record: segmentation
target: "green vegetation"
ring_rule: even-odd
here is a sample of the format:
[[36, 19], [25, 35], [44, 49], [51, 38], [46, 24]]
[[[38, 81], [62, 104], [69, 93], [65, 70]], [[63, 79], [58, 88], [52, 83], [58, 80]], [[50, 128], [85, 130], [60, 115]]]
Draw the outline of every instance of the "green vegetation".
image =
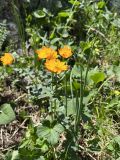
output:
[[[120, 160], [120, 100], [120, 16], [113, 7], [111, 9], [107, 1], [101, 0], [96, 1], [80, 0], [47, 0], [43, 1], [39, 0], [34, 1], [26, 0], [20, 2], [12, 0], [11, 7], [16, 24], [18, 29], [22, 51], [22, 54], [18, 54], [16, 50], [13, 50], [8, 43], [3, 52], [2, 48], [0, 54], [1, 59], [0, 66], [0, 123], [1, 127], [0, 160]], [[8, 32], [6, 27], [5, 30], [0, 24], [0, 48], [1, 48]], [[6, 142], [4, 142], [5, 135], [3, 135], [4, 127], [8, 128], [9, 137], [7, 137], [8, 146], [5, 147]], [[16, 136], [18, 140], [13, 144], [10, 143]], [[14, 126], [14, 133], [10, 128]], [[9, 52], [8, 55], [3, 53]], [[58, 59], [52, 58], [56, 56]], [[15, 126], [18, 126], [16, 130]]]

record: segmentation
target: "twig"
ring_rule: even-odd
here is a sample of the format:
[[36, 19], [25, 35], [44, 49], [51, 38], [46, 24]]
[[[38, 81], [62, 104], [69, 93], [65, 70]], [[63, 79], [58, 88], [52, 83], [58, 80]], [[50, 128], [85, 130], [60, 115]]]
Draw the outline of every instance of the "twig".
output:
[[13, 145], [13, 146], [6, 148], [7, 149], [0, 148], [0, 150], [5, 151], [7, 151], [15, 147], [17, 145]]
[[84, 151], [88, 156], [94, 160], [97, 160], [86, 150], [85, 149], [83, 146], [79, 145], [79, 146], [83, 151], [84, 149]]
[[6, 141], [8, 142], [9, 141], [8, 138], [7, 134], [7, 130], [5, 130]]
[[10, 139], [12, 139], [18, 131], [19, 129], [19, 128], [23, 127], [23, 126], [27, 120], [27, 117], [22, 123], [17, 130], [16, 129]]
[[89, 157], [93, 159], [93, 160], [97, 160], [89, 153], [87, 153]]
[[20, 100], [20, 99], [27, 95], [26, 93], [20, 96], [16, 99], [13, 101], [16, 102]]
[[4, 141], [3, 140], [3, 129], [1, 127], [1, 136], [2, 148], [3, 148]]

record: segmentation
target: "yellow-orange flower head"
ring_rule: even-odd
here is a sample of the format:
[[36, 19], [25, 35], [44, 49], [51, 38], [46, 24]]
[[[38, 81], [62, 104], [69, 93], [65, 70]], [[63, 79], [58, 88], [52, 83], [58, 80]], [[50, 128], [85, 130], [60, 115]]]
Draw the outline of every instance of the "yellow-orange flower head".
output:
[[45, 67], [50, 71], [55, 73], [59, 73], [58, 74], [62, 72], [63, 71], [67, 70], [68, 68], [68, 66], [64, 63], [66, 62], [61, 62], [60, 60], [56, 59], [50, 59], [52, 60], [47, 60], [45, 64]]
[[57, 53], [54, 49], [47, 47], [43, 46], [45, 47], [42, 47], [42, 48], [35, 51], [38, 55], [38, 58], [41, 59], [56, 59], [58, 57]]
[[60, 49], [59, 50], [59, 54], [64, 58], [68, 58], [72, 55], [72, 51], [70, 47], [66, 45], [62, 48]]
[[5, 53], [0, 59], [3, 65], [8, 65], [12, 64], [13, 60], [14, 62], [14, 57], [9, 53]]

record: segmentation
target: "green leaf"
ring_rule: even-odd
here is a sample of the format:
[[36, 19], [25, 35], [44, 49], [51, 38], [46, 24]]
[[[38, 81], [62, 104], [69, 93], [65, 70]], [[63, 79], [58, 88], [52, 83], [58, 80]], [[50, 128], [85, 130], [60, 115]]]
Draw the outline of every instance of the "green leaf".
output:
[[54, 130], [60, 134], [64, 131], [64, 127], [60, 124], [56, 124], [54, 127]]
[[114, 139], [115, 142], [119, 144], [120, 147], [120, 136], [116, 136]]
[[51, 129], [50, 134], [48, 136], [48, 142], [53, 145], [57, 144], [58, 140], [59, 140], [59, 136], [61, 136], [53, 129]]
[[68, 31], [65, 29], [64, 31], [63, 29], [62, 36], [63, 38], [67, 38], [69, 35]]
[[90, 77], [94, 82], [96, 84], [100, 82], [104, 81], [105, 77], [105, 74], [102, 72], [98, 72], [96, 73], [90, 76], [92, 77]]
[[43, 12], [47, 14], [48, 16], [52, 16], [52, 14], [45, 8], [43, 8]]
[[86, 42], [82, 41], [81, 40], [80, 45], [83, 51], [84, 52], [88, 50], [92, 47], [92, 42]]
[[19, 159], [19, 154], [17, 150], [16, 150], [14, 151], [13, 151], [11, 160], [15, 160]]
[[37, 130], [37, 133], [38, 137], [43, 137], [43, 138], [48, 136], [49, 135], [51, 130], [50, 129], [49, 127], [41, 126], [39, 126]]
[[51, 40], [51, 43], [52, 45], [61, 40], [60, 38], [55, 38]]
[[63, 12], [59, 12], [58, 15], [60, 17], [69, 17], [70, 13], [69, 12], [61, 11]]
[[115, 75], [117, 79], [118, 82], [120, 82], [120, 64], [119, 66], [115, 66], [114, 69]]
[[114, 151], [114, 147], [112, 143], [110, 143], [107, 147], [108, 150], [113, 151]]
[[44, 160], [46, 159], [42, 156], [39, 156], [41, 157], [35, 160]]
[[7, 104], [3, 104], [0, 108], [0, 125], [7, 124], [14, 120], [15, 118], [15, 114], [11, 106], [12, 105], [5, 103]]
[[69, 0], [69, 3], [73, 4], [71, 5], [79, 6], [80, 4], [81, 3], [75, 0]]
[[116, 18], [118, 19], [113, 20], [113, 22], [111, 22], [114, 26], [120, 28], [120, 18]]
[[75, 90], [81, 89], [80, 88], [80, 83], [78, 83], [75, 79], [73, 82], [73, 86]]
[[47, 144], [43, 144], [41, 148], [41, 152], [44, 153], [47, 151], [48, 151], [49, 148], [48, 148]]
[[19, 158], [19, 154], [18, 150], [13, 150], [15, 151], [10, 150], [6, 153], [5, 158], [5, 160], [19, 160], [20, 156]]
[[37, 130], [37, 134], [39, 138], [42, 137], [40, 138], [45, 138], [48, 142], [49, 143], [52, 145], [56, 144], [58, 142], [60, 134], [64, 131], [64, 129], [62, 125], [61, 124], [57, 124], [53, 126], [52, 125], [49, 127], [43, 126], [45, 125], [39, 126], [38, 126]]
[[76, 77], [80, 77], [80, 70], [81, 68], [76, 65], [74, 65], [74, 67], [72, 69], [72, 75]]
[[68, 99], [67, 106], [67, 116], [76, 114], [76, 99], [74, 98], [69, 100]]
[[42, 18], [46, 16], [47, 15], [43, 12], [45, 11], [39, 10], [36, 11], [32, 14], [37, 18]]
[[104, 7], [105, 7], [105, 2], [104, 1], [100, 1], [99, 3], [98, 1], [98, 8], [101, 9]]

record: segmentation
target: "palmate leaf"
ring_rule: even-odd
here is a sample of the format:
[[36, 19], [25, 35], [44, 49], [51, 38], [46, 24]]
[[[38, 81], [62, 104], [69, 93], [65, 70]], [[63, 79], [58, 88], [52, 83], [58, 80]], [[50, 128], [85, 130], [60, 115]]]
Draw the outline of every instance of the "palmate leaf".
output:
[[37, 134], [39, 138], [45, 138], [48, 142], [49, 143], [52, 145], [54, 145], [58, 142], [60, 134], [64, 131], [64, 127], [60, 124], [56, 123], [58, 124], [53, 125], [55, 126], [50, 125], [52, 126], [46, 126], [44, 125], [38, 126], [37, 130]]
[[7, 104], [2, 104], [4, 105], [0, 106], [0, 125], [7, 124], [14, 120], [15, 118], [15, 114], [11, 106], [12, 105], [5, 103]]

